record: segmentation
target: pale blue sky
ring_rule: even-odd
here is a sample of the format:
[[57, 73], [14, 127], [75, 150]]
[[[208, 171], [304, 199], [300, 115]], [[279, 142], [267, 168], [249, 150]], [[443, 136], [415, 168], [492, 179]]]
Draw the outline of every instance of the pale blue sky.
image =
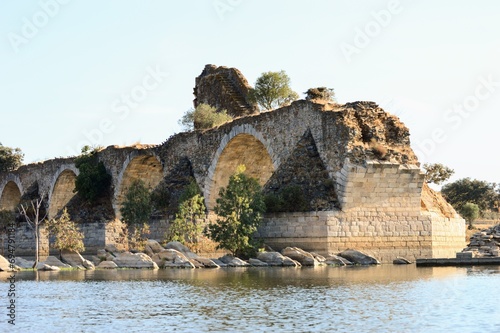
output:
[[[194, 79], [208, 63], [239, 68], [251, 83], [264, 71], [285, 70], [291, 78], [293, 89], [300, 93], [317, 86], [333, 87], [340, 103], [362, 100], [375, 101], [388, 111], [399, 116], [411, 130], [412, 143], [422, 162], [441, 162], [455, 169], [455, 178], [470, 177], [499, 183], [500, 156], [497, 145], [500, 104], [500, 1], [484, 1], [375, 1], [325, 0], [321, 1], [207, 0], [160, 1], [134, 0], [67, 0], [17, 1], [0, 1], [0, 143], [23, 149], [26, 163], [78, 153], [82, 145], [90, 143], [101, 145], [143, 143], [160, 143], [181, 129], [176, 121], [192, 106]], [[135, 94], [136, 98], [127, 104], [126, 95]], [[148, 77], [156, 71], [157, 80]]]

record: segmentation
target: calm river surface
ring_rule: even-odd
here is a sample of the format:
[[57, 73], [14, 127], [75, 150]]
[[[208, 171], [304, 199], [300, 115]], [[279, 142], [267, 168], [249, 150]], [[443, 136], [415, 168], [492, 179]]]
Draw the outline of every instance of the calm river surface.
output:
[[6, 281], [8, 274], [0, 272], [1, 313], [0, 332], [266, 332], [500, 332], [500, 267], [448, 268], [417, 268], [413, 265], [407, 266], [382, 265], [377, 267], [362, 267], [340, 268], [330, 267], [308, 268], [238, 268], [181, 270], [177, 269], [149, 271], [145, 270], [35, 272], [17, 272], [16, 326], [8, 325], [6, 313], [8, 285]]

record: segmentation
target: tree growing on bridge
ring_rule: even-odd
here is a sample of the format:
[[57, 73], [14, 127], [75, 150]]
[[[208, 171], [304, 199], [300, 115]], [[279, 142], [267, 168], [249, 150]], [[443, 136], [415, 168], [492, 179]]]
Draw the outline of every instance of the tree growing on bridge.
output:
[[221, 112], [217, 112], [216, 108], [211, 106], [203, 103], [198, 105], [195, 109], [188, 110], [183, 116], [179, 122], [185, 130], [190, 131], [194, 129], [197, 130], [209, 129], [223, 124], [227, 122], [232, 121], [233, 118], [229, 115], [228, 115], [226, 110], [222, 110]]
[[35, 240], [35, 261], [33, 267], [35, 269], [39, 261], [40, 227], [46, 220], [48, 213], [48, 209], [45, 208], [44, 202], [45, 194], [42, 194], [39, 198], [32, 200], [28, 203], [19, 205], [19, 213], [25, 220], [34, 232]]
[[442, 164], [438, 163], [432, 164], [424, 164], [423, 168], [426, 172], [425, 179], [427, 183], [433, 183], [439, 185], [450, 178], [454, 174], [454, 170]]
[[247, 256], [256, 250], [258, 245], [253, 236], [262, 220], [263, 214], [266, 208], [260, 186], [257, 180], [244, 174], [245, 166], [239, 166], [236, 173], [230, 177], [228, 187], [220, 189], [219, 197], [216, 201], [215, 212], [218, 216], [216, 223], [210, 224], [208, 228], [208, 237], [219, 243], [218, 248], [223, 248], [228, 250], [234, 255], [240, 255]]
[[284, 70], [277, 72], [273, 72], [271, 71], [262, 73], [260, 77], [256, 80], [255, 87], [250, 90], [249, 95], [249, 100], [258, 104], [262, 109], [267, 111], [288, 105], [299, 98], [298, 94], [291, 89], [290, 84], [290, 79]]
[[24, 156], [20, 148], [12, 148], [4, 146], [0, 142], [0, 172], [9, 172], [14, 170], [21, 166]]
[[106, 192], [109, 190], [111, 183], [111, 175], [107, 172], [103, 162], [98, 160], [97, 152], [99, 151], [99, 148], [92, 149], [88, 146], [82, 147], [82, 154], [75, 159], [75, 165], [79, 170], [80, 172], [75, 181], [75, 188], [74, 192], [77, 192], [79, 196], [88, 201], [94, 203]]
[[153, 206], [151, 200], [150, 190], [142, 180], [135, 180], [128, 189], [125, 195], [125, 198], [120, 209], [122, 215], [122, 219], [130, 230], [127, 230], [129, 245], [134, 248], [142, 251], [146, 240], [143, 235], [149, 234], [149, 227], [148, 223], [153, 210]]
[[58, 219], [51, 219], [47, 224], [49, 232], [55, 236], [54, 248], [60, 250], [58, 251], [67, 250], [77, 252], [81, 252], [85, 250], [83, 241], [84, 237], [83, 233], [79, 230], [76, 224], [72, 221], [68, 212], [65, 207], [61, 215]]

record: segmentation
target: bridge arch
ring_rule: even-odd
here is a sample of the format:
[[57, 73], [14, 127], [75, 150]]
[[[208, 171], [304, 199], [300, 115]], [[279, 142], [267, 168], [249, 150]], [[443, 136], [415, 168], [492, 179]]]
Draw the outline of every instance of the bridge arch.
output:
[[76, 178], [79, 173], [79, 171], [74, 164], [64, 164], [59, 167], [52, 180], [49, 191], [49, 203], [48, 218], [54, 218], [69, 202], [75, 195], [74, 191]]
[[153, 189], [158, 185], [163, 178], [163, 166], [159, 158], [153, 154], [148, 155], [140, 154], [137, 152], [132, 152], [126, 159], [121, 170], [116, 183], [113, 204], [115, 215], [118, 219], [121, 219], [120, 209], [124, 200], [127, 191], [134, 181], [141, 180], [149, 187]]
[[204, 189], [204, 193], [206, 204], [209, 210], [212, 210], [215, 205], [220, 188], [228, 185], [230, 176], [236, 171], [237, 166], [242, 164], [246, 166], [246, 174], [257, 179], [262, 187], [268, 181], [274, 171], [279, 166], [279, 161], [276, 157], [271, 146], [261, 133], [257, 131], [250, 125], [235, 126], [230, 133], [226, 134], [222, 140], [210, 166]]
[[7, 210], [11, 211], [15, 210], [19, 203], [20, 203], [23, 192], [23, 187], [18, 176], [17, 175], [9, 174], [4, 181], [0, 186], [0, 210]]

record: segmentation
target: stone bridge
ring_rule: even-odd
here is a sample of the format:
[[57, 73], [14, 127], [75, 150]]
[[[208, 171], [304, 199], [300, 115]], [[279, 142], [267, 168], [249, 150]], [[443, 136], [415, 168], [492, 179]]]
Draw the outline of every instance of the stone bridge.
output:
[[[85, 242], [88, 252], [117, 241], [115, 222], [120, 219], [120, 208], [127, 189], [136, 179], [140, 179], [153, 189], [179, 183], [179, 175], [191, 176], [195, 179], [203, 193], [208, 210], [213, 209], [220, 188], [226, 186], [229, 178], [240, 164], [245, 164], [247, 174], [258, 179], [261, 185], [268, 191], [276, 191], [290, 184], [301, 184], [311, 192], [329, 182], [334, 185], [326, 190], [336, 201], [317, 206], [312, 212], [293, 212], [267, 215], [259, 233], [269, 245], [279, 248], [290, 245], [327, 254], [351, 247], [369, 252], [388, 262], [400, 254], [410, 258], [422, 257], [449, 256], [465, 246], [464, 222], [448, 204], [424, 185], [424, 175], [410, 146], [408, 129], [394, 116], [388, 114], [372, 102], [359, 102], [343, 105], [319, 104], [302, 100], [277, 110], [239, 118], [214, 129], [176, 134], [158, 146], [139, 145], [132, 147], [109, 146], [97, 154], [112, 177], [110, 200], [114, 216], [106, 221], [82, 221], [81, 227], [86, 237]], [[56, 217], [75, 196], [74, 185], [78, 171], [72, 158], [59, 158], [40, 163], [25, 165], [13, 172], [0, 174], [0, 209], [14, 210], [24, 197], [46, 195], [49, 218]], [[33, 245], [26, 226], [19, 226], [19, 255], [32, 252]], [[161, 239], [164, 228], [159, 227], [155, 238]]]

